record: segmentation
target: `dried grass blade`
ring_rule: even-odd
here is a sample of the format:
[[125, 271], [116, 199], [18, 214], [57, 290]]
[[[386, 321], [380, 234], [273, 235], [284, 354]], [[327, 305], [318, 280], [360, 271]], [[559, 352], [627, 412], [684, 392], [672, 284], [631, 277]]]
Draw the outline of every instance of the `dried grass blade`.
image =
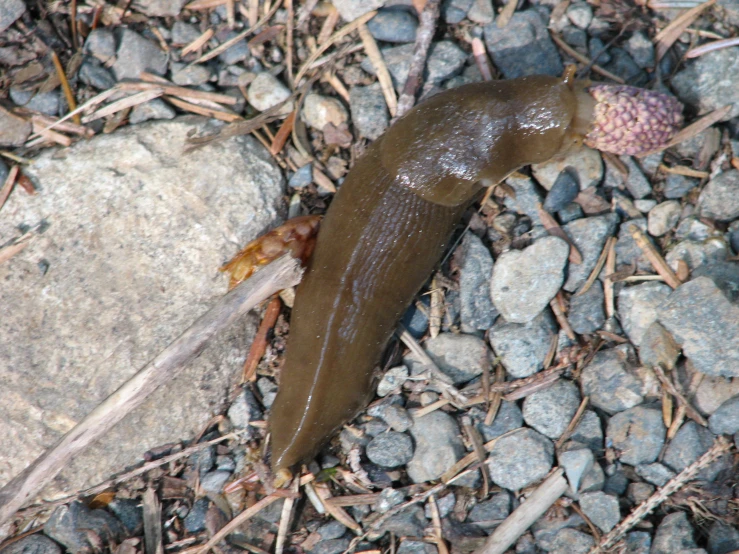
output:
[[377, 11], [371, 11], [361, 16], [343, 27], [335, 33], [324, 43], [319, 46], [309, 57], [303, 65], [296, 76], [295, 81], [296, 85], [300, 83], [301, 79], [305, 76], [311, 65], [314, 62], [329, 48], [344, 37], [355, 30], [361, 25], [366, 23], [376, 15]]
[[198, 10], [206, 10], [215, 8], [220, 6], [226, 4], [227, 0], [195, 0], [185, 6], [184, 9], [195, 11]]
[[[66, 102], [71, 112], [75, 111], [77, 107], [77, 103], [66, 76], [66, 74], [55, 51], [51, 50], [51, 57], [58, 77], [61, 83]], [[80, 118], [78, 114], [72, 116], [75, 123], [80, 124]]]
[[672, 139], [665, 148], [668, 148], [690, 138], [695, 136], [715, 123], [724, 119], [732, 109], [732, 105], [727, 105], [712, 112], [704, 116], [678, 132]]
[[171, 96], [168, 96], [164, 98], [169, 102], [183, 110], [230, 123], [241, 121], [243, 121], [242, 117], [231, 112], [210, 108], [187, 102]]
[[661, 367], [657, 366], [652, 368], [666, 391], [676, 399], [680, 405], [684, 407], [686, 411], [686, 415], [701, 425], [707, 427], [708, 423], [704, 417], [690, 404], [684, 396], [667, 377]]
[[19, 253], [29, 245], [31, 240], [35, 235], [34, 231], [29, 231], [13, 242], [2, 247], [0, 247], [0, 264], [1, 264], [10, 259]]
[[681, 175], [689, 177], [694, 177], [700, 179], [706, 179], [710, 177], [709, 173], [705, 171], [700, 171], [689, 167], [683, 166], [678, 165], [678, 166], [669, 167], [663, 164], [660, 164], [659, 169], [665, 173]]
[[655, 56], [658, 63], [673, 44], [677, 41], [680, 36], [695, 20], [703, 11], [714, 4], [717, 0], [707, 0], [707, 1], [689, 10], [675, 19], [654, 37], [655, 47]]
[[214, 36], [215, 32], [213, 28], [210, 28], [205, 31], [197, 38], [187, 45], [182, 49], [180, 55], [183, 57], [202, 48], [210, 39]]
[[184, 98], [190, 101], [201, 100], [213, 102], [218, 104], [233, 105], [237, 104], [238, 100], [234, 97], [230, 95], [203, 91], [192, 89], [175, 85], [166, 79], [146, 72], [141, 72], [140, 77], [143, 82], [121, 83], [121, 90], [146, 90], [156, 88], [162, 89], [166, 95], [176, 96]]
[[329, 12], [322, 25], [316, 40], [316, 44], [320, 45], [329, 39], [333, 33], [340, 19], [340, 14], [333, 5], [329, 5]]
[[270, 148], [270, 153], [274, 156], [281, 152], [287, 140], [291, 135], [296, 115], [296, 111], [292, 111], [281, 125], [272, 142]]
[[617, 83], [621, 84], [625, 84], [625, 81], [620, 77], [608, 71], [599, 65], [594, 63], [586, 56], [580, 53], [567, 44], [558, 34], [550, 30], [550, 35], [556, 44], [571, 57], [591, 68], [592, 71], [612, 80]]
[[629, 228], [629, 232], [636, 243], [645, 255], [659, 275], [664, 278], [665, 282], [674, 289], [680, 286], [682, 283], [668, 265], [664, 259], [644, 234], [637, 226], [632, 224]]
[[72, 142], [71, 138], [57, 131], [44, 129], [45, 126], [39, 123], [32, 118], [32, 126], [33, 132], [50, 141], [66, 147], [70, 146]]
[[20, 170], [19, 166], [14, 165], [10, 170], [3, 184], [2, 188], [0, 188], [0, 208], [1, 210], [9, 196], [12, 191], [16, 181], [16, 178]]
[[[106, 100], [111, 96], [120, 91], [120, 85], [116, 85], [110, 89], [102, 92], [89, 100], [74, 110], [70, 112], [52, 124], [49, 125], [42, 130], [52, 129], [58, 126], [62, 123], [80, 113], [88, 109], [90, 109]], [[33, 135], [29, 138], [32, 138], [38, 135]]]
[[707, 53], [721, 49], [739, 45], [739, 37], [734, 37], [726, 39], [713, 41], [690, 50], [685, 54], [685, 58], [695, 58], [703, 55]]
[[104, 117], [112, 115], [120, 111], [146, 102], [164, 95], [162, 89], [152, 89], [135, 94], [112, 103], [83, 118], [83, 123], [88, 123]]
[[605, 244], [603, 249], [594, 267], [583, 286], [573, 295], [575, 297], [580, 296], [586, 293], [594, 283], [598, 277], [605, 264], [608, 253], [612, 244], [616, 239], [613, 237], [609, 237]]
[[374, 68], [389, 110], [391, 117], [395, 117], [397, 110], [397, 99], [391, 76], [380, 51], [374, 38], [369, 31], [365, 24], [358, 25], [358, 31], [365, 50]]

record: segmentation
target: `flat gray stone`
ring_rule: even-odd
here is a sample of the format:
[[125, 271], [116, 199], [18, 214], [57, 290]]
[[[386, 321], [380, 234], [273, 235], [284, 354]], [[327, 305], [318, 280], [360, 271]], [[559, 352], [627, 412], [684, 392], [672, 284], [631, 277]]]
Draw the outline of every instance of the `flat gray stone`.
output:
[[458, 251], [459, 259], [460, 317], [462, 324], [471, 330], [488, 330], [493, 324], [498, 314], [492, 302], [489, 283], [492, 276], [493, 260], [491, 253], [477, 236], [467, 232]]
[[398, 43], [415, 42], [418, 25], [418, 20], [408, 11], [401, 9], [383, 9], [378, 11], [377, 15], [367, 23], [367, 28], [375, 39], [385, 42]]
[[[663, 463], [676, 472], [682, 471], [710, 449], [714, 441], [714, 434], [707, 428], [703, 427], [692, 421], [687, 421], [680, 428], [675, 436], [670, 442], [665, 451]], [[719, 471], [727, 467], [729, 460], [728, 456], [723, 456], [700, 472], [698, 479], [709, 481], [713, 480]]]
[[622, 288], [618, 296], [618, 312], [621, 324], [628, 337], [635, 346], [639, 346], [648, 327], [657, 320], [658, 310], [665, 302], [672, 291], [670, 287], [663, 283], [655, 282], [648, 282], [628, 287]]
[[581, 382], [583, 394], [588, 395], [593, 406], [610, 413], [619, 412], [638, 405], [642, 402], [644, 384], [635, 370], [636, 362], [634, 353], [630, 346], [622, 345], [615, 348], [598, 352], [593, 359], [591, 363], [584, 368], [581, 375]]
[[709, 427], [712, 432], [717, 435], [725, 434], [730, 435], [739, 432], [739, 396], [735, 396], [722, 404], [709, 418]]
[[509, 251], [499, 256], [494, 266], [491, 284], [491, 293], [494, 304], [506, 321], [517, 323], [527, 323], [540, 314], [560, 289], [564, 280], [564, 272], [569, 252], [569, 245], [564, 241], [556, 237], [544, 237], [522, 251]]
[[394, 468], [405, 464], [409, 462], [413, 455], [413, 444], [411, 438], [405, 433], [392, 432], [382, 433], [371, 440], [366, 449], [368, 459], [379, 466], [385, 468]]
[[167, 55], [160, 49], [158, 45], [135, 32], [121, 27], [118, 31], [118, 46], [116, 60], [112, 67], [113, 72], [118, 80], [127, 79], [139, 79], [141, 72], [149, 72], [163, 76], [167, 69]]
[[593, 333], [602, 327], [606, 321], [604, 304], [605, 300], [603, 288], [601, 282], [596, 280], [590, 288], [583, 294], [579, 296], [572, 296], [570, 299], [570, 307], [567, 317], [573, 330], [579, 334], [589, 334]]
[[707, 218], [716, 219], [720, 221], [730, 221], [739, 217], [739, 170], [733, 169], [721, 173], [714, 178], [710, 180], [702, 191], [698, 201], [698, 206], [702, 215]]
[[660, 411], [642, 407], [635, 407], [612, 416], [608, 422], [607, 433], [607, 438], [612, 441], [613, 447], [620, 452], [620, 457], [621, 462], [631, 465], [648, 464], [656, 460], [664, 443], [666, 430], [665, 430]]
[[[250, 137], [235, 138], [182, 155], [188, 133], [204, 130], [204, 119], [188, 117], [133, 126], [77, 143], [67, 149], [45, 151], [24, 171], [40, 187], [37, 195], [14, 194], [7, 200], [0, 223], [0, 237], [15, 237], [18, 225], [33, 226], [45, 221], [49, 228], [13, 259], [0, 266], [0, 300], [5, 312], [0, 324], [0, 378], [5, 384], [0, 391], [0, 434], [10, 440], [0, 453], [0, 486], [22, 470], [197, 319], [227, 290], [227, 279], [217, 269], [249, 241], [275, 223], [282, 201], [283, 177], [266, 150]], [[77, 490], [106, 479], [112, 473], [137, 462], [148, 448], [193, 437], [215, 413], [221, 413], [255, 328], [251, 317], [212, 340], [202, 355], [187, 366], [179, 377], [158, 391], [107, 434], [66, 466], [52, 490]]]
[[484, 424], [486, 413], [487, 412], [472, 408], [469, 413], [478, 422], [477, 427], [482, 435], [485, 443], [512, 430], [522, 427], [523, 423], [523, 416], [521, 410], [515, 402], [502, 401], [494, 420], [489, 426]]
[[646, 481], [658, 487], [662, 487], [677, 474], [661, 463], [653, 463], [651, 464], [644, 464], [636, 466], [636, 473]]
[[544, 478], [552, 467], [554, 450], [552, 442], [541, 434], [531, 429], [521, 429], [498, 439], [486, 460], [491, 478], [496, 485], [511, 490], [520, 490]]
[[726, 115], [725, 120], [739, 116], [739, 89], [734, 81], [733, 76], [739, 72], [739, 47], [730, 47], [711, 52], [697, 58], [692, 63], [686, 64], [686, 68], [675, 75], [671, 81], [672, 87], [681, 101], [692, 106], [698, 110], [700, 116], [729, 104], [733, 105], [731, 111]]
[[[488, 350], [484, 341], [478, 337], [473, 335], [446, 333], [442, 333], [427, 340], [425, 346], [426, 351], [442, 372], [450, 376], [455, 384], [462, 384], [482, 374], [484, 365], [488, 365], [487, 356]], [[426, 369], [414, 354], [410, 354], [403, 360], [410, 369], [412, 374], [416, 374]]]
[[579, 504], [584, 514], [602, 531], [606, 533], [610, 531], [617, 525], [620, 520], [620, 514], [618, 498], [599, 491], [597, 492], [581, 493], [579, 500]]
[[694, 531], [689, 521], [685, 512], [680, 511], [666, 516], [659, 525], [655, 534], [650, 553], [653, 554], [676, 554], [684, 550], [698, 548], [694, 538]]
[[648, 218], [648, 230], [649, 234], [656, 237], [663, 236], [673, 228], [679, 220], [682, 209], [680, 202], [674, 200], [670, 200], [657, 205], [649, 211]]
[[362, 137], [375, 140], [381, 136], [389, 126], [389, 116], [386, 103], [379, 83], [374, 83], [368, 86], [354, 86], [350, 91], [350, 103], [351, 119]]
[[549, 310], [545, 310], [530, 322], [523, 324], [506, 322], [501, 319], [490, 329], [489, 337], [490, 343], [496, 356], [500, 358], [501, 362], [510, 376], [516, 378], [525, 378], [543, 369], [543, 364], [557, 329], [555, 321]]
[[560, 464], [565, 470], [570, 486], [572, 492], [576, 494], [578, 492], [582, 478], [586, 474], [591, 470], [595, 462], [594, 456], [591, 450], [587, 449], [581, 449], [564, 452], [558, 455], [558, 460]]
[[586, 554], [593, 545], [594, 541], [592, 536], [574, 529], [566, 528], [558, 532], [554, 539], [551, 550], [549, 550], [549, 554]]
[[464, 454], [465, 450], [461, 440], [459, 427], [455, 419], [442, 411], [436, 411], [416, 419], [410, 431], [415, 442], [415, 451], [413, 457], [407, 465], [408, 476], [416, 483], [431, 481], [437, 479], [457, 462]]
[[528, 425], [549, 438], [556, 439], [560, 437], [569, 424], [577, 410], [580, 403], [580, 396], [578, 388], [572, 381], [561, 380], [542, 390], [533, 393], [526, 397], [523, 406], [523, 418]]
[[739, 342], [739, 307], [730, 302], [719, 287], [709, 277], [699, 277], [682, 285], [672, 292], [659, 311], [659, 321], [673, 336], [677, 343], [681, 345], [684, 355], [689, 358], [697, 370], [708, 375], [731, 377], [739, 376], [739, 351], [736, 347]]

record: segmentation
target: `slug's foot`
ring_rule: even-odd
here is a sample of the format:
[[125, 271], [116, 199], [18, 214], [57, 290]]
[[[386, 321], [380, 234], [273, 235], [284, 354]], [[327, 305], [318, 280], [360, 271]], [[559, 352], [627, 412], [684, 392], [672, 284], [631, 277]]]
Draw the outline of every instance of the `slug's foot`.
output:
[[229, 290], [252, 275], [258, 268], [280, 257], [287, 252], [305, 264], [313, 252], [321, 216], [303, 216], [288, 220], [282, 225], [249, 243], [230, 261], [219, 270], [230, 274]]
[[596, 102], [593, 111], [592, 125], [584, 140], [586, 145], [599, 150], [616, 154], [643, 155], [665, 148], [683, 124], [682, 104], [672, 96], [658, 92], [625, 85], [594, 85], [589, 87], [588, 92]]

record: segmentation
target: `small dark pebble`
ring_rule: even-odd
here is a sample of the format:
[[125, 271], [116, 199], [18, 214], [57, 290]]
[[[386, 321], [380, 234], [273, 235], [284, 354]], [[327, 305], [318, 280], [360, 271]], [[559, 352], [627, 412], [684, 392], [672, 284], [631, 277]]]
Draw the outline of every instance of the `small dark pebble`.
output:
[[91, 510], [79, 502], [73, 502], [68, 505], [61, 506], [55, 509], [44, 528], [44, 534], [66, 547], [67, 551], [71, 554], [90, 554], [98, 550], [100, 546], [113, 543], [119, 543], [126, 535], [126, 529], [116, 517], [104, 510]]
[[207, 498], [200, 498], [194, 502], [192, 507], [184, 519], [184, 525], [187, 532], [192, 533], [198, 533], [206, 529], [206, 517], [209, 507], [211, 501]]
[[401, 43], [414, 42], [416, 39], [416, 33], [418, 26], [418, 20], [408, 11], [401, 9], [381, 9], [374, 18], [370, 20], [367, 24], [368, 29], [375, 39], [386, 42], [395, 43]]

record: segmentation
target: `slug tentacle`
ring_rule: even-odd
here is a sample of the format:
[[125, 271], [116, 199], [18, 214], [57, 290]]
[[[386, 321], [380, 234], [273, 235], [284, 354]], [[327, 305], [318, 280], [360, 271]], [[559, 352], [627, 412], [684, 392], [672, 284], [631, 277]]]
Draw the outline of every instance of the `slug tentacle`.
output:
[[[496, 183], [523, 165], [545, 162], [582, 141], [599, 148], [620, 148], [622, 153], [641, 153], [665, 142], [678, 123], [677, 103], [666, 102], [651, 94], [636, 96], [628, 87], [612, 93], [593, 86], [594, 93], [585, 92], [586, 83], [574, 80], [571, 74], [562, 79], [545, 76], [473, 84], [440, 93], [411, 110], [374, 143], [352, 169], [334, 199], [325, 218], [303, 280], [297, 290], [280, 387], [270, 417], [273, 470], [288, 468], [313, 456], [340, 426], [362, 409], [372, 393], [372, 375], [400, 317], [440, 259], [461, 216], [482, 190], [482, 183]], [[612, 128], [619, 129], [620, 139], [611, 141]], [[623, 129], [623, 125], [634, 125], [634, 132]]]

